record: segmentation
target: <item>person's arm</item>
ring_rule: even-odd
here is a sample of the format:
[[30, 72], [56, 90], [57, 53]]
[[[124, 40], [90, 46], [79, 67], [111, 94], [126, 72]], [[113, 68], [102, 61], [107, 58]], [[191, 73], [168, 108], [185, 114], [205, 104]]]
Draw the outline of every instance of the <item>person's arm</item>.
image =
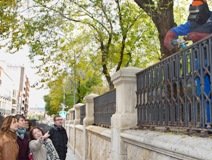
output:
[[66, 145], [68, 142], [68, 138], [66, 130], [65, 129], [66, 141]]
[[51, 158], [52, 156], [52, 159], [59, 160], [60, 160], [59, 156], [51, 140], [52, 139], [47, 138], [44, 143], [44, 146], [45, 144], [46, 148], [49, 148], [51, 152], [48, 152], [47, 150], [47, 155], [48, 153]]
[[172, 42], [173, 40], [178, 38], [178, 36], [180, 36], [187, 35], [190, 31], [190, 24], [191, 26], [190, 22], [186, 22], [186, 23], [170, 29], [167, 33], [164, 39], [164, 46], [169, 50], [171, 50], [175, 48], [175, 46], [173, 46]]
[[31, 140], [29, 143], [29, 147], [32, 152], [35, 151], [39, 150], [41, 148], [42, 144], [42, 140]]
[[190, 26], [191, 26], [190, 22], [186, 22], [185, 24], [182, 24], [178, 26], [171, 29], [170, 31], [174, 33], [175, 33], [176, 37], [180, 36], [184, 36], [188, 34], [189, 32], [190, 34]]

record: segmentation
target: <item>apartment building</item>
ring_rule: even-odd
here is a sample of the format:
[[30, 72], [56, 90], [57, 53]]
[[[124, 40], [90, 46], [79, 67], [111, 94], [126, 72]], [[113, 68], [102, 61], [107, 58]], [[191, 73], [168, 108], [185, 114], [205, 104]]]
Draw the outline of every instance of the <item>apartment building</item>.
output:
[[4, 63], [0, 63], [0, 114], [4, 115], [8, 115], [11, 114], [12, 110], [12, 102], [14, 98], [15, 100], [14, 93], [14, 82], [12, 78], [5, 70], [6, 67]]
[[[4, 112], [6, 109], [8, 114], [10, 111], [10, 114], [16, 114], [18, 113], [27, 115], [28, 111], [29, 103], [29, 86], [30, 88], [29, 80], [26, 74], [25, 73], [25, 69], [23, 66], [9, 65], [2, 61], [1, 61], [0, 65], [1, 69], [1, 73], [0, 78], [2, 80], [2, 84], [0, 86], [0, 95], [3, 94], [3, 95], [7, 93], [7, 96], [10, 97], [7, 103], [7, 107], [5, 104], [5, 100], [0, 100], [0, 103], [2, 103], [2, 106], [1, 106], [3, 113], [6, 113], [6, 111]], [[10, 103], [9, 101], [10, 99]]]

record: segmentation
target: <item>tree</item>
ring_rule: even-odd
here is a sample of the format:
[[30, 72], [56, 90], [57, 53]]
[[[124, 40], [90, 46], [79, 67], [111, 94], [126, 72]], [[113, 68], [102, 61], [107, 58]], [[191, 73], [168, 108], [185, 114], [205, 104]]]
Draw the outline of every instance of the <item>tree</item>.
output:
[[[19, 49], [24, 42], [30, 45], [31, 49], [31, 60], [38, 59], [42, 62], [38, 65], [39, 69], [38, 73], [45, 74], [43, 77], [48, 77], [45, 81], [62, 70], [60, 68], [61, 63], [65, 63], [70, 67], [74, 57], [89, 56], [88, 61], [96, 64], [95, 69], [97, 68], [104, 76], [110, 89], [112, 89], [113, 85], [111, 81], [111, 75], [122, 67], [131, 66], [139, 66], [146, 67], [150, 61], [153, 63], [158, 60], [160, 56], [157, 45], [148, 45], [151, 44], [157, 44], [157, 40], [154, 35], [157, 35], [152, 23], [146, 14], [138, 8], [138, 6], [131, 2], [123, 0], [109, 1], [98, 0], [94, 1], [82, 0], [78, 1], [68, 1], [34, 0], [29, 6], [25, 7], [27, 17], [22, 13], [23, 28], [19, 28], [18, 34], [13, 33], [12, 37], [8, 43], [8, 47], [12, 50]], [[88, 43], [85, 46], [76, 44], [81, 43], [83, 40]], [[71, 49], [77, 50], [77, 54]], [[78, 51], [82, 48], [83, 48], [79, 53]], [[27, 13], [30, 13], [31, 17]]]
[[8, 0], [10, 1], [5, 0], [1, 0], [0, 3], [0, 18], [1, 16], [0, 22], [1, 26], [0, 24], [0, 35], [2, 36], [5, 32], [9, 31], [10, 28], [15, 24], [17, 19], [16, 18], [16, 9], [15, 11], [16, 1], [14, 0]]
[[160, 48], [163, 58], [164, 58], [172, 54], [172, 53], [165, 48], [163, 44], [163, 41], [166, 34], [169, 29], [175, 26], [176, 26], [176, 24], [174, 20], [174, 16], [173, 9], [174, 0], [135, 0], [135, 1], [151, 18], [155, 25], [157, 29], [159, 34], [158, 36], [160, 43]]
[[[188, 11], [187, 10], [187, 14], [185, 11], [185, 7], [186, 5], [188, 10], [188, 6], [188, 4], [192, 1], [186, 0], [187, 1], [175, 0], [177, 1], [171, 0], [134, 0], [151, 18], [155, 25], [158, 31], [158, 36], [160, 43], [160, 50], [162, 54], [163, 59], [164, 58], [172, 54], [174, 54], [173, 53], [169, 51], [164, 47], [163, 42], [165, 36], [168, 30], [173, 27], [176, 26], [177, 22], [179, 22], [178, 19], [185, 19], [185, 15], [188, 15]], [[181, 13], [180, 16], [181, 17], [174, 17], [174, 2], [178, 3], [178, 7], [176, 4], [176, 10], [177, 8], [181, 8], [182, 9], [178, 10], [177, 14]], [[206, 2], [210, 5], [212, 4], [212, 2], [210, 1]]]
[[[141, 47], [143, 42], [147, 40], [147, 39], [144, 35], [146, 29], [152, 29], [151, 24], [152, 23], [148, 23], [147, 15], [140, 12], [134, 4], [127, 1], [109, 1], [104, 3], [104, 1], [95, 1], [95, 3], [88, 2], [86, 3], [73, 2], [77, 9], [75, 12], [85, 17], [81, 22], [89, 27], [90, 30], [93, 35], [93, 40], [96, 44], [97, 52], [101, 61], [102, 71], [108, 83], [110, 89], [113, 89], [113, 84], [111, 80], [111, 70], [118, 71], [121, 67], [125, 67], [130, 65], [134, 66], [136, 61], [133, 62], [133, 60], [139, 60], [134, 55], [138, 54], [137, 49]], [[152, 30], [148, 33], [156, 33]], [[154, 50], [148, 46], [144, 47]], [[145, 21], [147, 23], [141, 23]], [[146, 51], [148, 49], [143, 49]]]
[[61, 109], [61, 104], [65, 105], [67, 107], [66, 110], [70, 109], [74, 104], [83, 102], [83, 98], [94, 89], [97, 85], [101, 84], [101, 76], [96, 73], [99, 73], [94, 70], [93, 71], [90, 65], [86, 63], [87, 62], [82, 60], [75, 67], [78, 69], [75, 71], [69, 71], [64, 69], [65, 72], [64, 72], [54, 80], [48, 83], [48, 86], [50, 90], [49, 94], [44, 97], [44, 99], [46, 103], [46, 107], [45, 107], [48, 114], [55, 114], [59, 112], [62, 108]]
[[[150, 64], [159, 60], [160, 56], [158, 41], [156, 35], [158, 34], [150, 18], [137, 5], [130, 1], [124, 0], [109, 1], [99, 0], [92, 1], [86, 0], [70, 0], [59, 1], [47, 0], [33, 0], [27, 5], [21, 5], [23, 1], [17, 1], [16, 16], [18, 20], [16, 25], [11, 29], [4, 31], [6, 36], [0, 37], [3, 43], [6, 39], [5, 47], [9, 48], [11, 52], [15, 52], [21, 48], [25, 44], [29, 45], [31, 52], [30, 57], [33, 62], [40, 60], [36, 65], [39, 74], [43, 77], [42, 82], [47, 83], [50, 89], [50, 94], [45, 97], [47, 108], [51, 109], [50, 114], [58, 111], [59, 105], [62, 101], [62, 96], [60, 76], [64, 74], [63, 64], [75, 72], [72, 78], [77, 85], [77, 91], [76, 95], [79, 99], [76, 100], [82, 101], [82, 97], [88, 93], [89, 89], [95, 89], [95, 85], [102, 85], [102, 80], [106, 80], [110, 89], [114, 87], [111, 80], [111, 75], [122, 67], [132, 66], [136, 66], [144, 68]], [[85, 67], [81, 67], [84, 73], [89, 73], [88, 71], [93, 70], [94, 73], [90, 74], [89, 78], [84, 79], [76, 73], [80, 65]], [[66, 97], [72, 96], [67, 92]]]
[[54, 81], [53, 80], [50, 84], [49, 82], [50, 93], [48, 95], [44, 96], [44, 100], [46, 104], [45, 107], [45, 109], [49, 115], [55, 114], [59, 112], [58, 111], [62, 108], [59, 107], [61, 107], [61, 103], [63, 102], [64, 95], [63, 82], [62, 84], [63, 80], [63, 77], [62, 76], [60, 77]]

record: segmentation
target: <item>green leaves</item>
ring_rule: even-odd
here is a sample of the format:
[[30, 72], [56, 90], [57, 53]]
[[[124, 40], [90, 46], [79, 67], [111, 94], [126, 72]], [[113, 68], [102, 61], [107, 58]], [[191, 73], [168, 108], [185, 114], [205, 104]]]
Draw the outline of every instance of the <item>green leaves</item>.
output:
[[[100, 94], [109, 88], [112, 90], [113, 86], [110, 75], [119, 70], [123, 67], [134, 66], [145, 68], [155, 62], [160, 58], [160, 44], [158, 31], [149, 15], [139, 8], [134, 2], [122, 0], [111, 1], [99, 0], [84, 0], [72, 1], [66, 0], [62, 1], [44, 0], [32, 0], [29, 4], [25, 5], [24, 1], [18, 1], [16, 8], [12, 14], [8, 11], [8, 5], [0, 14], [5, 15], [3, 22], [3, 26], [0, 30], [3, 33], [1, 37], [1, 42], [8, 41], [4, 44], [13, 52], [19, 49], [26, 44], [30, 47], [30, 60], [34, 63], [38, 73], [42, 78], [44, 83], [48, 85], [50, 92], [45, 98], [47, 107], [50, 114], [57, 112], [64, 99], [63, 97], [65, 94], [65, 104], [71, 107], [74, 102], [82, 102], [84, 96], [94, 91]], [[155, 0], [154, 7], [158, 4]], [[65, 70], [70, 69], [70, 74]]]

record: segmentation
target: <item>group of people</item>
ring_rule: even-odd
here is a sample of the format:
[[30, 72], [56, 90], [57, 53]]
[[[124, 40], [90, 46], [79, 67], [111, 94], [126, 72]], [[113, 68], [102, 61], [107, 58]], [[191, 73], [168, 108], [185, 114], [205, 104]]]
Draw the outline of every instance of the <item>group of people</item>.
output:
[[41, 127], [35, 126], [31, 127], [29, 123], [23, 115], [17, 114], [19, 115], [11, 116], [11, 115], [4, 118], [0, 129], [0, 160], [66, 160], [67, 147], [68, 137], [65, 129], [62, 125], [64, 120], [58, 115], [54, 117], [54, 125], [45, 134]]

